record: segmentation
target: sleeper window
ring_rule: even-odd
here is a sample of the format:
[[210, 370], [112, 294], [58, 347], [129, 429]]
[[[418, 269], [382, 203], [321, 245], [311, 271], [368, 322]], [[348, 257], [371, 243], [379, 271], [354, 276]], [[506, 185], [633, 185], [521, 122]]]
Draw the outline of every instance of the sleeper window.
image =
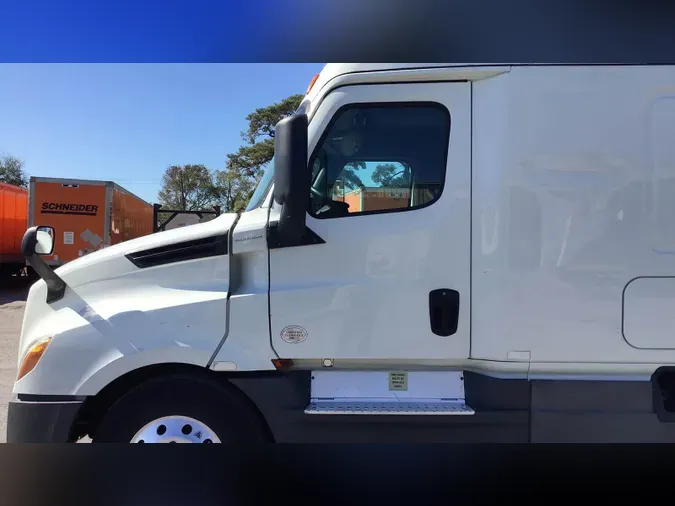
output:
[[447, 149], [450, 132], [450, 118], [447, 109], [439, 104], [400, 104], [346, 106], [336, 113], [311, 160], [312, 179], [310, 213], [318, 218], [326, 218], [383, 212], [402, 211], [429, 205], [440, 197], [445, 177]]

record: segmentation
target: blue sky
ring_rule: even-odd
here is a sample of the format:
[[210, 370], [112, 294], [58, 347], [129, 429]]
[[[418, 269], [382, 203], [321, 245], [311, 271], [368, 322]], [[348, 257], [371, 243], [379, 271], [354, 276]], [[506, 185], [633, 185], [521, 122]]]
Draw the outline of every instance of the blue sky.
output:
[[28, 175], [112, 180], [148, 201], [155, 202], [163, 172], [171, 164], [201, 163], [212, 170], [224, 168], [225, 156], [243, 144], [240, 134], [247, 126], [245, 116], [256, 109], [273, 103], [295, 93], [304, 93], [312, 77], [322, 69], [321, 64], [0, 64], [0, 153], [12, 155], [24, 160]]

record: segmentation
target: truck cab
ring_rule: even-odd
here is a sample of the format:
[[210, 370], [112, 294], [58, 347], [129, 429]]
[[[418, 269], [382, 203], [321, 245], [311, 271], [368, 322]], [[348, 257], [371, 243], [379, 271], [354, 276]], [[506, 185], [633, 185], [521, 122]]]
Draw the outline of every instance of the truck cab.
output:
[[[648, 119], [639, 116], [675, 79], [673, 67], [462, 66], [447, 64], [328, 64], [314, 82], [297, 112], [276, 125], [274, 157], [243, 214], [226, 213], [208, 222], [138, 238], [90, 254], [51, 271], [38, 254], [48, 250], [49, 229], [31, 228], [24, 238], [24, 255], [43, 277], [31, 288], [23, 323], [17, 378], [9, 408], [8, 441], [75, 441], [88, 435], [94, 442], [185, 442], [278, 441], [282, 442], [501, 441], [674, 441], [667, 397], [674, 385], [675, 345], [670, 344], [668, 306], [675, 296], [668, 245], [653, 246], [665, 221], [645, 212], [646, 194], [622, 191], [632, 181], [659, 184], [641, 152]], [[611, 257], [613, 247], [628, 244], [632, 249]]]

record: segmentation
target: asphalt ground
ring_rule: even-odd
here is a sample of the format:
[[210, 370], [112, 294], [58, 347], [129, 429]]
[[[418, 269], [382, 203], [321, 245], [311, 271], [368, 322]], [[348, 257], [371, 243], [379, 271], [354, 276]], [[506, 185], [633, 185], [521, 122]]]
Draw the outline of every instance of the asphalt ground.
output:
[[20, 332], [27, 293], [29, 288], [29, 284], [26, 278], [14, 278], [9, 281], [1, 282], [0, 289], [0, 442], [6, 442], [7, 406], [17, 371], [18, 349]]

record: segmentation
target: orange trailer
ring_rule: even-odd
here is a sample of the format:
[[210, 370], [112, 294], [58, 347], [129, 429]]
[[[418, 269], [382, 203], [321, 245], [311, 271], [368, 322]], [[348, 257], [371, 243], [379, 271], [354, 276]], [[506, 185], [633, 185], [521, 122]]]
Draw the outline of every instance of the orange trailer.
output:
[[45, 259], [50, 265], [61, 265], [93, 251], [131, 239], [153, 233], [153, 206], [111, 181], [82, 180], [34, 177], [30, 178], [28, 226], [52, 226], [55, 231], [55, 242], [53, 254]]
[[26, 264], [21, 253], [21, 240], [28, 227], [27, 223], [28, 205], [28, 191], [20, 187], [0, 182], [0, 277], [19, 273]]

